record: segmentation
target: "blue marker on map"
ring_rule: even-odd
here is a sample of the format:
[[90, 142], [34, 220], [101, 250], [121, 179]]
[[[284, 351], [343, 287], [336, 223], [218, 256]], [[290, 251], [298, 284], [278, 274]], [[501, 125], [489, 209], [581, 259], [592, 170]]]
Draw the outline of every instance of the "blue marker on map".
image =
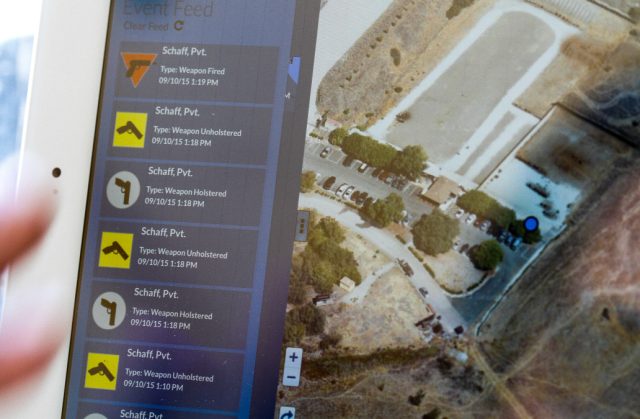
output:
[[524, 226], [526, 231], [530, 232], [534, 232], [538, 230], [539, 226], [539, 220], [535, 217], [532, 216], [527, 218], [524, 221]]

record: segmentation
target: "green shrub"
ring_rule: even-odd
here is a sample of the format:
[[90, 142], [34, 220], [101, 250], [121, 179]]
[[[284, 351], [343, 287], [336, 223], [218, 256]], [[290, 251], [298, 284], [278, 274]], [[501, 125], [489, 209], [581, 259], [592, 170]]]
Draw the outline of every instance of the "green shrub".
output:
[[509, 227], [516, 219], [516, 215], [514, 211], [501, 205], [494, 199], [483, 192], [478, 190], [473, 190], [466, 193], [457, 200], [457, 205], [464, 210], [477, 215], [485, 219], [492, 221], [494, 225], [504, 228]]
[[504, 260], [504, 253], [499, 243], [495, 240], [490, 240], [482, 243], [471, 250], [470, 254], [470, 258], [476, 268], [485, 271], [491, 271], [497, 268], [497, 266]]
[[455, 220], [436, 209], [431, 215], [423, 215], [419, 221], [414, 226], [412, 230], [415, 247], [429, 255], [434, 256], [447, 252], [452, 248], [455, 237], [459, 235], [460, 227], [459, 223]]

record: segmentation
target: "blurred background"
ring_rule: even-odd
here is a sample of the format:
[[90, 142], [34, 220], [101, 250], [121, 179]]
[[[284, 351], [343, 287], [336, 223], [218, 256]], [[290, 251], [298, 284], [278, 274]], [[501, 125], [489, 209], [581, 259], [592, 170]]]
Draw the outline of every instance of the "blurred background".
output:
[[[0, 7], [0, 162], [11, 153], [19, 149], [31, 62], [33, 39], [38, 28], [41, 0], [20, 0], [19, 2], [3, 3]], [[2, 311], [6, 284], [0, 271], [0, 319]]]
[[17, 2], [4, 2], [0, 8], [0, 52], [0, 161], [9, 154], [18, 149], [20, 140], [27, 90], [32, 51], [33, 40], [38, 26], [41, 0], [21, 0]]

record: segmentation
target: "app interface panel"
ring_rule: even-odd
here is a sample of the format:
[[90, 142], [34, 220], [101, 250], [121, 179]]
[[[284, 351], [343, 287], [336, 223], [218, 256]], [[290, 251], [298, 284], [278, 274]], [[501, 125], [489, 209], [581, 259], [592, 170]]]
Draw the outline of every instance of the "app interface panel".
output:
[[296, 226], [296, 193], [301, 164], [310, 80], [301, 78], [312, 66], [314, 36], [304, 35], [305, 23], [316, 20], [319, 7], [291, 0], [116, 0], [112, 4], [98, 123], [71, 358], [65, 402], [65, 418], [109, 418], [124, 417], [189, 418], [247, 417], [274, 411], [291, 252]]

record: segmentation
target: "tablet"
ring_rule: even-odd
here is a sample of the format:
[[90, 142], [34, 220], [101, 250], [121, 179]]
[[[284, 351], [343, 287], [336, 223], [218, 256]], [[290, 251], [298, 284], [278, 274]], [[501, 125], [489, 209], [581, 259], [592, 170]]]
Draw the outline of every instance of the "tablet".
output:
[[[152, 417], [246, 417], [274, 410], [279, 370], [291, 251], [298, 226], [297, 204], [319, 3], [300, 1], [124, 1], [85, 6], [70, 2], [45, 5], [43, 27], [40, 33], [26, 147], [47, 155], [63, 204], [60, 218], [40, 252], [48, 262], [29, 264], [44, 269], [54, 253], [46, 245], [74, 249], [60, 258], [66, 261], [50, 274], [69, 274], [81, 250], [74, 316], [62, 410], [62, 417], [120, 417], [121, 411], [142, 412]], [[62, 70], [43, 74], [59, 65]], [[55, 96], [63, 103], [49, 102]]]
[[[626, 250], [612, 244], [609, 237], [626, 237], [624, 248], [631, 248], [635, 216], [639, 117], [637, 8], [625, 1], [540, 0], [464, 1], [438, 0], [221, 1], [197, 0], [138, 1], [116, 0], [83, 11], [96, 17], [90, 26], [65, 25], [66, 39], [41, 36], [43, 55], [80, 57], [81, 65], [52, 76], [37, 62], [27, 147], [50, 131], [87, 139], [51, 156], [81, 161], [77, 164], [54, 163], [65, 210], [30, 268], [47, 267], [62, 241], [73, 247], [56, 268], [77, 292], [67, 368], [60, 362], [57, 399], [64, 418], [379, 417], [609, 417], [638, 411], [633, 396], [637, 302], [630, 279], [637, 273]], [[76, 98], [64, 107], [52, 101], [42, 108], [49, 84], [58, 98]], [[68, 19], [71, 3], [65, 14], [57, 8], [44, 13]]]

